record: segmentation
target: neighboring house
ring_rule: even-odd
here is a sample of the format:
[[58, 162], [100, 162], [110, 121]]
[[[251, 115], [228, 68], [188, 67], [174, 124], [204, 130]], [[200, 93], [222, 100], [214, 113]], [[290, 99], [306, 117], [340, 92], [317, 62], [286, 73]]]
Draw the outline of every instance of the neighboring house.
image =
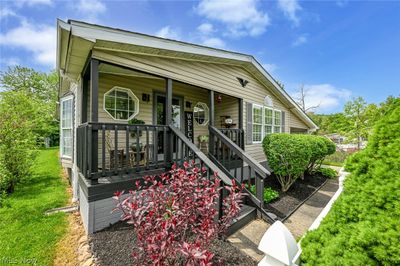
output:
[[[115, 204], [111, 197], [115, 191], [132, 189], [134, 181], [144, 175], [160, 173], [169, 169], [173, 162], [181, 163], [189, 159], [208, 169], [207, 175], [217, 171], [221, 180], [228, 185], [234, 177], [240, 182], [254, 178], [258, 189], [262, 187], [263, 181], [270, 173], [266, 166], [266, 160], [261, 143], [264, 136], [271, 133], [289, 133], [292, 127], [303, 132], [314, 131], [317, 127], [310, 119], [252, 56], [106, 27], [75, 21], [66, 22], [59, 20], [57, 24], [57, 69], [60, 73], [61, 162], [71, 175], [74, 199], [79, 201], [82, 218], [87, 232], [92, 233], [118, 221], [119, 213], [110, 213]], [[248, 196], [247, 202], [253, 206], [248, 214], [259, 214], [269, 219], [273, 216], [262, 209], [262, 191], [255, 196]], [[208, 140], [206, 149], [200, 146], [199, 139]]]
[[341, 135], [338, 133], [331, 133], [333, 134], [328, 134], [324, 136], [330, 139], [336, 144], [342, 144], [346, 141], [346, 137]]

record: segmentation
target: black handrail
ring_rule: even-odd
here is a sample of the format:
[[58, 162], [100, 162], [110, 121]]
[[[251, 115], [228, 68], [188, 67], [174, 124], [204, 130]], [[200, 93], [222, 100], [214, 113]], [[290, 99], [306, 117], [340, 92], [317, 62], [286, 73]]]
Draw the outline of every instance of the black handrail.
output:
[[219, 128], [218, 130], [225, 135], [232, 141], [242, 149], [244, 150], [244, 131], [243, 129], [233, 128]]
[[[172, 132], [183, 144], [182, 146], [176, 149], [176, 152], [178, 160], [176, 161], [182, 161], [184, 156], [179, 156], [179, 152], [181, 152], [187, 154], [186, 146], [193, 154], [191, 157], [195, 159], [199, 159], [201, 164], [203, 164], [213, 172], [217, 172], [218, 173], [218, 177], [224, 184], [228, 185], [232, 185], [232, 181], [231, 180], [224, 172], [220, 172], [220, 168], [213, 163], [203, 152], [199, 150], [197, 146], [190, 141], [180, 130], [172, 125], [168, 126]], [[181, 145], [178, 140], [175, 145], [179, 146]]]
[[235, 155], [239, 157], [240, 158], [252, 168], [253, 168], [255, 172], [259, 174], [262, 178], [266, 178], [267, 176], [271, 175], [270, 171], [269, 171], [245, 152], [245, 151], [232, 141], [224, 134], [219, 130], [213, 126], [209, 126], [210, 134], [211, 135], [215, 135], [219, 139], [233, 151]]

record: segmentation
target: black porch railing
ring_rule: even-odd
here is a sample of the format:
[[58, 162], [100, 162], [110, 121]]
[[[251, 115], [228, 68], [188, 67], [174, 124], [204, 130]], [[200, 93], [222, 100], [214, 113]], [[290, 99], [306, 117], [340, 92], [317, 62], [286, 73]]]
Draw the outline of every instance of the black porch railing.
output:
[[80, 125], [77, 129], [77, 165], [84, 177], [91, 179], [97, 179], [101, 177], [130, 174], [153, 169], [161, 169], [166, 167], [169, 160], [166, 154], [167, 149], [168, 137], [170, 130], [168, 126], [160, 125], [131, 125], [112, 123], [97, 123], [91, 122]]
[[244, 150], [244, 130], [242, 129], [238, 129], [232, 128], [234, 129], [228, 128], [230, 129], [224, 128], [220, 128], [219, 131], [225, 135], [233, 142], [243, 150]]
[[256, 195], [249, 194], [249, 196], [256, 206], [262, 209], [264, 204], [263, 196], [264, 182], [265, 178], [270, 175], [270, 172], [262, 166], [250, 156], [246, 154], [244, 150], [227, 136], [227, 135], [213, 126], [209, 126], [210, 137], [209, 140], [210, 145], [209, 150], [209, 156], [216, 165], [225, 172], [226, 175], [230, 178], [234, 178], [240, 182], [238, 183], [252, 185], [253, 180], [256, 188]]

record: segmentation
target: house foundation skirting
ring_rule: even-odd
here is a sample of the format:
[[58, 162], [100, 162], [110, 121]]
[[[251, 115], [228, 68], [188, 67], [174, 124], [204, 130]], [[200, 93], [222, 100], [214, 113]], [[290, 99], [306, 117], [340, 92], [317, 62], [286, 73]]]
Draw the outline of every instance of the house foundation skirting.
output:
[[121, 217], [121, 211], [112, 211], [116, 206], [116, 202], [112, 197], [104, 199], [89, 202], [86, 196], [81, 187], [79, 188], [80, 204], [80, 212], [85, 229], [88, 234], [91, 234], [98, 231], [108, 227], [113, 224], [118, 222]]

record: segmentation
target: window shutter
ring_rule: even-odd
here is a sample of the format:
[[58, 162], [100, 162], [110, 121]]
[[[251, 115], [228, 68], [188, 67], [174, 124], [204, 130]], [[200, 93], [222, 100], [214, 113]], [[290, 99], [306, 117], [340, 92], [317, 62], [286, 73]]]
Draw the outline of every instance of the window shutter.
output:
[[281, 111], [281, 132], [284, 133], [285, 133], [285, 112], [283, 111]]
[[252, 113], [252, 103], [247, 103], [246, 106], [246, 112], [247, 116], [246, 123], [246, 143], [247, 145], [252, 144], [252, 127], [253, 129], [252, 122], [252, 115], [253, 111]]

